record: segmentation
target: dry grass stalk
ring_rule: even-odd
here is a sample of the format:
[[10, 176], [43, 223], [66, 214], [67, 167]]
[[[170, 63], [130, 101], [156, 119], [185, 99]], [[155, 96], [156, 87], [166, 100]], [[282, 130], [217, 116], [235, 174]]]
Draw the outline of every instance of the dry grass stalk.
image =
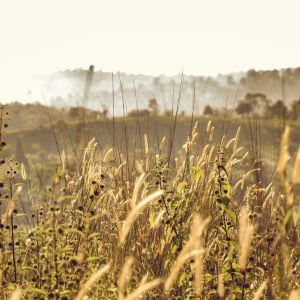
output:
[[224, 282], [222, 274], [219, 274], [218, 277], [218, 284], [217, 288], [218, 296], [222, 298], [224, 297], [225, 293], [225, 289]]
[[103, 162], [107, 162], [108, 160], [108, 159], [112, 153], [113, 152], [113, 148], [112, 148], [108, 150], [105, 155], [103, 159]]
[[157, 217], [156, 218], [152, 225], [152, 228], [157, 228], [161, 222], [163, 218], [163, 216], [166, 212], [166, 210], [161, 210]]
[[22, 294], [22, 290], [20, 288], [16, 288], [18, 289], [14, 290], [9, 299], [10, 300], [18, 300], [23, 298], [21, 298]]
[[139, 283], [138, 287], [140, 287], [146, 283], [148, 278], [148, 274], [145, 274], [142, 278], [140, 282]]
[[209, 122], [208, 121], [206, 131], [209, 132], [211, 128], [211, 125], [212, 123], [210, 119]]
[[158, 198], [164, 194], [164, 191], [160, 190], [150, 195], [138, 203], [131, 211], [128, 215], [123, 225], [122, 226], [120, 236], [120, 243], [123, 244], [124, 244], [127, 236], [134, 221], [143, 208], [147, 205], [154, 200]]
[[110, 268], [110, 264], [108, 264], [106, 265], [100, 269], [89, 278], [84, 284], [77, 295], [75, 299], [75, 300], [79, 300], [83, 299], [85, 295], [89, 292], [92, 287], [92, 285], [100, 279], [104, 274], [108, 272]]
[[289, 159], [288, 144], [289, 140], [290, 128], [287, 126], [282, 136], [281, 142], [279, 159], [278, 164], [278, 172], [280, 176], [281, 181], [285, 191], [286, 200], [289, 205], [293, 205], [293, 197], [291, 193], [290, 192], [290, 186], [287, 177], [287, 171], [286, 171], [288, 159]]
[[196, 134], [197, 136], [198, 122], [199, 121], [196, 121], [193, 128], [192, 132], [192, 136], [193, 138]]
[[2, 221], [4, 223], [8, 222], [7, 221], [10, 217], [13, 211], [16, 199], [17, 199], [22, 189], [22, 186], [18, 186], [15, 192], [12, 197], [7, 204], [6, 210], [3, 216]]
[[292, 182], [293, 184], [297, 184], [300, 183], [300, 147], [299, 147], [294, 166], [292, 178]]
[[231, 138], [233, 139], [229, 140], [225, 147], [227, 149], [235, 142], [236, 138]]
[[140, 297], [148, 291], [156, 287], [161, 283], [161, 279], [155, 279], [151, 281], [140, 286], [133, 292], [128, 295], [124, 300], [131, 300], [140, 299]]
[[280, 152], [278, 164], [278, 172], [282, 179], [286, 179], [285, 178], [286, 165], [288, 160], [289, 155], [288, 150], [288, 143], [290, 131], [290, 127], [286, 127], [282, 136], [281, 141]]
[[203, 251], [199, 251], [199, 252], [195, 257], [195, 294], [198, 296], [200, 296], [202, 292], [203, 288], [203, 265], [204, 253], [204, 249]]
[[[200, 252], [199, 250], [202, 248], [200, 236], [195, 241], [194, 246], [196, 250], [197, 251], [201, 253], [195, 255], [194, 277], [195, 278], [194, 282], [195, 286], [195, 294], [200, 297], [201, 294], [203, 289], [203, 264], [204, 254], [204, 250]], [[199, 223], [194, 225], [198, 227], [202, 226], [201, 225], [201, 221], [200, 218], [198, 218], [195, 221]]]
[[[209, 222], [209, 219], [202, 221], [200, 217], [201, 216], [195, 215], [193, 221], [193, 223], [189, 239], [179, 254], [172, 268], [171, 272], [167, 278], [165, 282], [164, 289], [167, 292], [169, 292], [173, 285], [181, 268], [181, 267], [186, 261], [188, 259], [191, 257], [190, 253], [194, 250], [201, 250], [199, 249], [194, 249], [195, 245], [195, 241], [200, 238], [202, 234]], [[199, 255], [201, 253], [197, 252], [195, 254]]]
[[212, 146], [208, 155], [207, 160], [210, 161], [212, 160], [212, 157], [214, 153], [215, 148], [216, 147]]
[[300, 298], [300, 289], [296, 289], [298, 290], [293, 290], [290, 295], [288, 299], [289, 300], [299, 300]]
[[136, 182], [134, 188], [131, 200], [131, 208], [134, 208], [136, 205], [137, 199], [139, 195], [140, 191], [141, 188], [144, 182], [146, 175], [145, 173], [142, 173]]
[[144, 141], [145, 153], [146, 159], [145, 166], [146, 170], [149, 170], [149, 147], [148, 138], [146, 134], [144, 134]]
[[248, 212], [246, 207], [242, 207], [239, 222], [239, 242], [241, 246], [239, 261], [239, 266], [242, 270], [246, 268], [249, 251], [252, 238], [254, 231], [254, 226], [248, 222]]
[[118, 289], [118, 300], [120, 300], [124, 299], [124, 293], [126, 285], [130, 277], [132, 264], [133, 264], [133, 257], [128, 257], [125, 261], [125, 262], [122, 268], [119, 280]]
[[212, 126], [209, 132], [209, 141], [211, 142], [212, 141], [214, 136], [215, 128], [216, 127]]
[[121, 163], [115, 171], [115, 172], [116, 177], [121, 171], [123, 167], [124, 166], [125, 166], [127, 162], [125, 161]]
[[166, 137], [164, 136], [161, 141], [159, 146], [159, 150], [162, 150], [164, 146], [166, 141]]
[[144, 142], [145, 150], [145, 154], [148, 154], [149, 152], [149, 148], [148, 139], [146, 134], [144, 134]]
[[239, 126], [238, 130], [237, 130], [234, 143], [233, 150], [235, 152], [237, 148], [238, 142], [240, 137], [241, 127]]
[[21, 163], [21, 175], [23, 180], [26, 181], [27, 178], [26, 171], [25, 167], [23, 163]]
[[255, 293], [253, 299], [254, 300], [260, 300], [263, 295], [264, 292], [267, 286], [267, 281], [264, 281], [259, 287]]

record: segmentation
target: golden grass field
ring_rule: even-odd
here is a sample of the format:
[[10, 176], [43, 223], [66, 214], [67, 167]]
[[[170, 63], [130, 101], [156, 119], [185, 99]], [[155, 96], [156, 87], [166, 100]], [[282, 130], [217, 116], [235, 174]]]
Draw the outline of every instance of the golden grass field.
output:
[[[6, 108], [1, 107], [1, 159], [0, 288], [0, 299], [116, 299], [120, 300], [143, 299], [300, 299], [300, 260], [299, 211], [300, 159], [298, 126], [289, 123], [284, 129], [279, 121], [233, 120], [183, 117], [176, 119], [154, 118], [149, 122], [130, 118], [69, 124], [62, 123], [34, 130], [13, 131], [5, 133], [7, 121]], [[17, 160], [12, 154], [20, 149], [17, 138], [21, 140], [22, 148], [29, 159], [25, 162]], [[31, 146], [41, 140], [39, 146]]]

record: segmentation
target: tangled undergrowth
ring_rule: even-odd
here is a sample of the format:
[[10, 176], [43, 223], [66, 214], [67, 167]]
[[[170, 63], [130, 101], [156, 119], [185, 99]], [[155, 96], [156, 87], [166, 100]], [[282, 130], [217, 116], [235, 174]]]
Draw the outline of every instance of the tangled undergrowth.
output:
[[[87, 145], [77, 172], [69, 172], [66, 155], [62, 153], [56, 171], [48, 188], [41, 186], [26, 188], [26, 182], [30, 180], [23, 164], [17, 162], [11, 157], [1, 157], [1, 188], [0, 258], [1, 262], [0, 285], [0, 299], [117, 299], [121, 300], [142, 299], [300, 299], [299, 280], [300, 273], [299, 212], [299, 198], [295, 193], [295, 189], [300, 180], [300, 151], [292, 166], [289, 161], [288, 144], [289, 128], [284, 131], [278, 165], [278, 176], [265, 186], [255, 175], [260, 169], [249, 169], [248, 156], [238, 144], [240, 131], [229, 141], [225, 135], [219, 143], [213, 142], [214, 129], [210, 122], [207, 128], [206, 145], [199, 150], [197, 143], [197, 123], [187, 139], [183, 153], [172, 164], [164, 153], [165, 139], [161, 141], [158, 155], [151, 157], [146, 135], [144, 157], [129, 164], [123, 155], [112, 148], [103, 157], [97, 150], [97, 145], [93, 139]], [[7, 116], [3, 106], [0, 112], [1, 129], [0, 140], [2, 150], [6, 145], [3, 140]]]

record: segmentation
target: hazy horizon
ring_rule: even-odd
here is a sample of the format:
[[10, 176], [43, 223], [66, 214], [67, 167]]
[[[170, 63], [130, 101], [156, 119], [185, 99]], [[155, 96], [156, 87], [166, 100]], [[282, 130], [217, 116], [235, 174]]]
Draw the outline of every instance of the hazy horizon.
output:
[[41, 98], [43, 94], [47, 97], [47, 91], [42, 89], [39, 78], [57, 71], [68, 69], [87, 68], [91, 64], [95, 65], [96, 69], [111, 72], [121, 71], [130, 74], [164, 75], [168, 76], [178, 74], [183, 70], [185, 74], [208, 76], [240, 72], [250, 69], [277, 69], [300, 66], [300, 42], [297, 38], [298, 33], [297, 16], [300, 6], [299, 1], [241, 1], [235, 0], [225, 1], [162, 1], [155, 0], [150, 2], [134, 0], [126, 1], [91, 1], [87, 3], [82, 1], [42, 1], [29, 0], [25, 2], [11, 1], [2, 3], [0, 17], [0, 31], [2, 39], [0, 55], [0, 98], [15, 100], [26, 97], [30, 89], [33, 98]]

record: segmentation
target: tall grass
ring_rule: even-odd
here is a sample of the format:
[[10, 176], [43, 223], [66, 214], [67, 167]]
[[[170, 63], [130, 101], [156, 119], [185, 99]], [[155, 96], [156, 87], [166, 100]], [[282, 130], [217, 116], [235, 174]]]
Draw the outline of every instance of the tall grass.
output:
[[[299, 153], [293, 166], [289, 154], [289, 129], [284, 132], [278, 166], [278, 175], [265, 185], [255, 177], [259, 168], [248, 156], [246, 150], [239, 146], [240, 129], [232, 136], [224, 136], [216, 143], [214, 139], [215, 127], [210, 121], [204, 136], [199, 137], [197, 125], [192, 122], [191, 129], [181, 152], [172, 156], [176, 118], [172, 122], [169, 146], [164, 137], [154, 154], [145, 133], [145, 146], [139, 159], [131, 160], [127, 145], [124, 153], [118, 150], [116, 138], [113, 132], [114, 147], [105, 153], [99, 152], [94, 138], [86, 145], [77, 168], [70, 169], [65, 154], [60, 152], [59, 162], [47, 188], [43, 188], [37, 184], [28, 189], [26, 183], [33, 179], [24, 166], [17, 163], [10, 157], [1, 158], [1, 189], [0, 260], [1, 264], [0, 281], [0, 299], [141, 299], [296, 299], [299, 292], [299, 198], [295, 193], [299, 179]], [[3, 127], [0, 129], [1, 148], [5, 147]], [[6, 118], [2, 106], [0, 124]], [[143, 133], [139, 130], [139, 144]]]

